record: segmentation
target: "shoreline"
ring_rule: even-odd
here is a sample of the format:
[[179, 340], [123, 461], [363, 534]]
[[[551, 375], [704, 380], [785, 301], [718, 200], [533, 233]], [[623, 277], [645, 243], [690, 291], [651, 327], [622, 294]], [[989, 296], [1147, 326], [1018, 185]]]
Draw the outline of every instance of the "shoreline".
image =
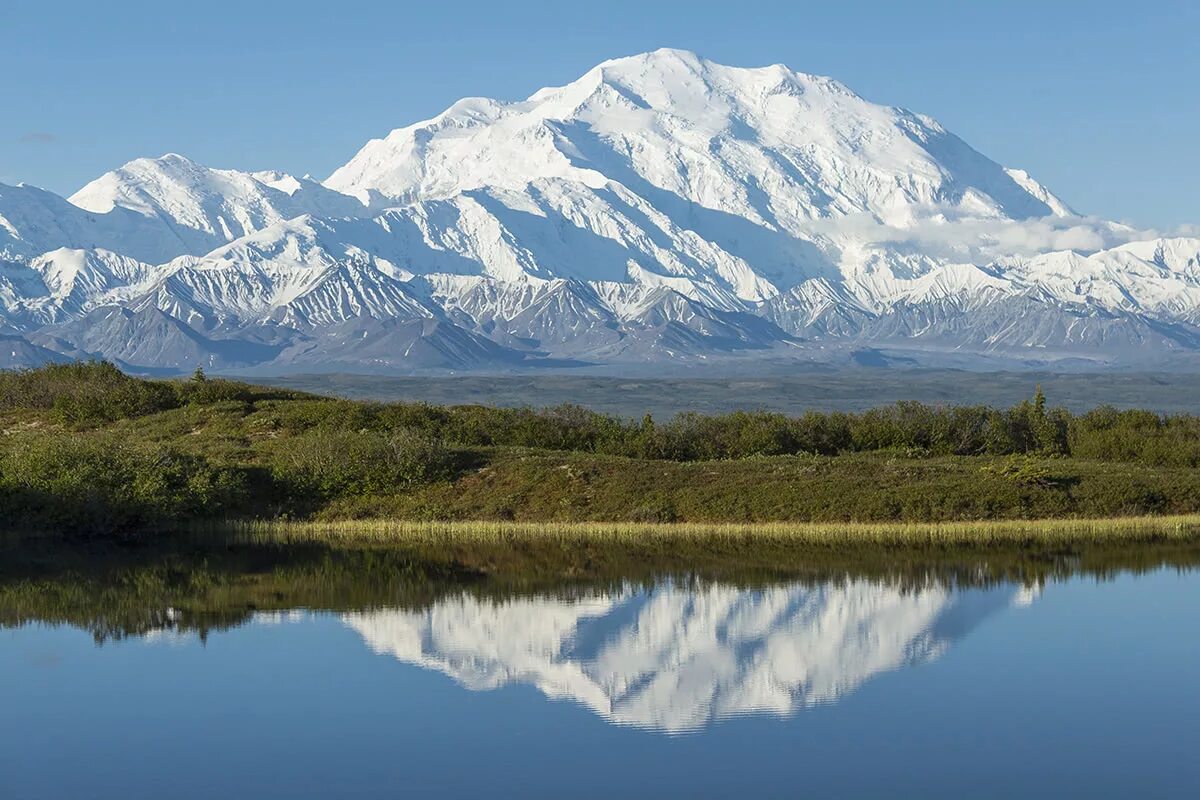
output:
[[422, 608], [441, 596], [465, 593], [494, 600], [543, 594], [568, 595], [599, 586], [642, 584], [667, 579], [689, 582], [713, 580], [749, 587], [788, 582], [812, 583], [863, 579], [900, 587], [986, 587], [1004, 583], [1033, 587], [1083, 574], [1103, 581], [1124, 573], [1200, 569], [1200, 515], [929, 524], [743, 524], [444, 522], [380, 519], [337, 522], [240, 521], [200, 523], [123, 537], [58, 538], [44, 535], [0, 540], [0, 629], [33, 621], [71, 624], [91, 631], [98, 641], [162, 628], [164, 609], [176, 609], [200, 633], [239, 625], [255, 613], [303, 608], [336, 611], [384, 607]]
[[1200, 543], [1200, 514], [1186, 515], [910, 523], [906, 522], [635, 523], [609, 522], [439, 521], [422, 521], [386, 518], [328, 521], [239, 520], [192, 526], [192, 532], [223, 532], [258, 543], [301, 543], [399, 545], [521, 545], [526, 544], [664, 546], [673, 544], [690, 545], [785, 546], [830, 548], [889, 547], [918, 549], [956, 547], [979, 549], [1030, 545], [1051, 546], [1091, 545], [1176, 544]]

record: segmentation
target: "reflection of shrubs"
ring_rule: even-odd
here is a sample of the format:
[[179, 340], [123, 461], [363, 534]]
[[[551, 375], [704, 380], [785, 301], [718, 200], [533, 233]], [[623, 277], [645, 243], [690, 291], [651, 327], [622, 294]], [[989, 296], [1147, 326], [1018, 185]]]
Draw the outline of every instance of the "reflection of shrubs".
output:
[[205, 458], [162, 447], [128, 445], [107, 437], [91, 438], [63, 435], [43, 435], [18, 441], [0, 459], [0, 486], [5, 490], [4, 515], [15, 526], [31, 520], [40, 527], [53, 526], [102, 530], [227, 514], [244, 500], [245, 490], [241, 472], [212, 466]]
[[312, 493], [322, 498], [390, 492], [407, 485], [426, 483], [447, 478], [453, 474], [453, 455], [438, 441], [422, 433], [403, 429], [387, 434], [371, 431], [317, 430], [278, 442], [272, 459], [272, 472], [291, 492]]

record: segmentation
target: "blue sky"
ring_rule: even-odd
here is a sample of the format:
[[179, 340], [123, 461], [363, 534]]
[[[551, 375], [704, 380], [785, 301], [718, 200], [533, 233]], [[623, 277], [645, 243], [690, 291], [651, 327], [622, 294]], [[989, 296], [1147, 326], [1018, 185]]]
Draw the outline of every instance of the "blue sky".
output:
[[67, 194], [94, 177], [135, 157], [177, 151], [208, 165], [244, 169], [274, 168], [324, 177], [370, 138], [437, 113], [463, 95], [521, 99], [542, 86], [566, 83], [604, 59], [667, 46], [690, 49], [721, 63], [750, 66], [782, 62], [798, 70], [832, 75], [869, 99], [928, 113], [998, 162], [1027, 169], [1082, 212], [1163, 228], [1200, 222], [1200, 148], [1196, 144], [1200, 123], [1200, 4], [1183, 0], [1127, 2], [1057, 0], [988, 2], [660, 2], [406, 2], [215, 0], [199, 3], [5, 1], [0, 21], [0, 182], [25, 181]]

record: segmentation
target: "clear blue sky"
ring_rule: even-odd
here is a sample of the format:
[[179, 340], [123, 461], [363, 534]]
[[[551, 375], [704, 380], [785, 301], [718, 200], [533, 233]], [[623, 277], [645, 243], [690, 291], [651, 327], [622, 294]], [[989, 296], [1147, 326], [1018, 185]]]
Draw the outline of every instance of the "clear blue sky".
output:
[[1200, 5], [1190, 0], [990, 2], [801, 2], [613, 0], [602, 2], [403, 2], [223, 0], [190, 3], [5, 0], [0, 24], [0, 182], [27, 181], [65, 194], [130, 158], [176, 151], [212, 166], [252, 169], [276, 168], [324, 177], [370, 138], [437, 113], [463, 95], [521, 99], [542, 86], [566, 83], [604, 59], [667, 46], [690, 49], [721, 63], [749, 66], [783, 62], [796, 69], [834, 76], [869, 99], [928, 113], [989, 156], [1009, 166], [1023, 166], [1081, 211], [1160, 228], [1200, 222], [1200, 46]]

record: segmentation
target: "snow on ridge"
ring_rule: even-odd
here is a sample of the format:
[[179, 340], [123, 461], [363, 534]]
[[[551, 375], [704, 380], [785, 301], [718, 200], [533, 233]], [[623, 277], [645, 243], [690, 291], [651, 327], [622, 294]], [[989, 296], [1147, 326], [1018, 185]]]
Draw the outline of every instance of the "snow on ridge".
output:
[[568, 85], [538, 91], [524, 102], [490, 104], [484, 116], [454, 113], [396, 131], [371, 143], [326, 181], [327, 186], [348, 193], [372, 190], [398, 198], [441, 197], [484, 186], [516, 186], [535, 177], [578, 181], [595, 186], [598, 175], [638, 192], [640, 182], [698, 205], [794, 231], [806, 220], [865, 211], [886, 219], [896, 205], [968, 198], [983, 212], [997, 214], [1010, 205], [1023, 215], [1053, 211], [1001, 168], [968, 148], [927, 118], [867, 102], [837, 82], [776, 66], [757, 69], [728, 68], [681, 51], [665, 50], [603, 63]]
[[[323, 183], [278, 172], [211, 169], [177, 154], [135, 160], [82, 187], [69, 201], [30, 186], [0, 188], [0, 324], [22, 331], [79, 321], [100, 307], [155, 308], [194, 327], [258, 341], [257, 325], [289, 326], [283, 338], [360, 319], [418, 322], [493, 340], [514, 355], [655, 359], [796, 344], [796, 338], [904, 345], [918, 335], [951, 348], [1053, 349], [1066, 343], [1103, 356], [1156, 344], [1168, 352], [1200, 345], [1200, 240], [1138, 232], [1115, 223], [1081, 217], [1026, 172], [991, 162], [928, 116], [869, 102], [835, 80], [777, 66], [730, 68], [681, 50], [665, 49], [603, 62], [567, 85], [544, 88], [517, 102], [467, 97], [434, 117], [372, 140]], [[121, 266], [103, 253], [118, 254], [144, 266]]]

